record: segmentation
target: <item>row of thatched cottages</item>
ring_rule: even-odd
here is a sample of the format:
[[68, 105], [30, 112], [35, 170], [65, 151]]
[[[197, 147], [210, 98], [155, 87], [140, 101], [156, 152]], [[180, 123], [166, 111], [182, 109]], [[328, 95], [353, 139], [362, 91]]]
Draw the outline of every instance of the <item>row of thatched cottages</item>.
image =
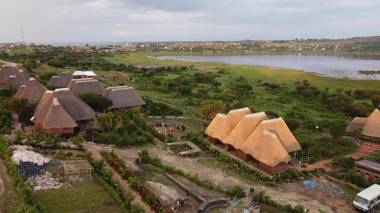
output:
[[127, 109], [144, 105], [145, 103], [134, 88], [126, 86], [120, 86], [104, 88], [98, 80], [90, 78], [74, 79], [67, 73], [63, 73], [59, 76], [53, 76], [49, 83], [50, 86], [54, 85], [57, 89], [53, 90], [49, 90], [34, 78], [30, 78], [27, 73], [18, 70], [12, 66], [3, 66], [0, 71], [0, 86], [3, 88], [10, 86], [18, 89], [13, 98], [25, 98], [31, 103], [37, 103], [34, 115], [31, 119], [35, 128], [49, 133], [72, 134], [78, 131], [86, 129], [89, 121], [93, 120], [96, 114], [94, 110], [79, 98], [80, 95], [87, 93], [93, 93], [101, 95], [111, 100], [114, 104], [108, 109]]
[[269, 174], [279, 173], [287, 170], [289, 162], [295, 157], [295, 153], [302, 148], [282, 118], [268, 119], [265, 112], [254, 113], [248, 108], [232, 110], [227, 114], [217, 114], [207, 128], [205, 132], [209, 138], [209, 140], [217, 145], [221, 145], [225, 147], [239, 158], [252, 165]]

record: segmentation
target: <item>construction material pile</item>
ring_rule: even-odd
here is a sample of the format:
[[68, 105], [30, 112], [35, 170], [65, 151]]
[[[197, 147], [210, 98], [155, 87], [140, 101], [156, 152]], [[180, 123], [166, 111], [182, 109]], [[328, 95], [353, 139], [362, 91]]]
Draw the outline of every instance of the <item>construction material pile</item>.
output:
[[334, 184], [328, 183], [324, 183], [326, 184], [320, 184], [318, 188], [320, 190], [326, 192], [328, 196], [333, 197], [341, 197], [345, 196], [345, 192], [336, 185]]
[[17, 145], [11, 147], [14, 151], [13, 150], [12, 160], [15, 164], [20, 165], [21, 162], [27, 162], [41, 166], [45, 164], [49, 163], [50, 160], [40, 154], [33, 151], [32, 152], [32, 147], [28, 146]]
[[33, 190], [37, 191], [53, 189], [57, 189], [62, 187], [66, 185], [65, 184], [57, 178], [53, 177], [51, 173], [47, 172], [45, 174], [41, 175], [39, 175], [28, 178], [28, 182], [30, 182], [33, 187]]

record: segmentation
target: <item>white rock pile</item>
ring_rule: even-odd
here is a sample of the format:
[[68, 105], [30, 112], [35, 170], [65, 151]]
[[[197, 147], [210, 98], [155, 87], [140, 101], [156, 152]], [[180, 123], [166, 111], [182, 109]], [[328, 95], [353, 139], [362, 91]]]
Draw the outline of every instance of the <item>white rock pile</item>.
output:
[[28, 146], [23, 146], [18, 145], [10, 147], [14, 150], [13, 153], [12, 157], [11, 157], [13, 162], [18, 165], [21, 163], [19, 162], [29, 162], [34, 163], [40, 166], [50, 162], [50, 160], [42, 155], [33, 151], [31, 151], [32, 148]]
[[53, 189], [57, 189], [62, 187], [66, 185], [65, 184], [52, 176], [51, 173], [47, 172], [45, 174], [31, 177], [28, 179], [28, 183], [29, 181], [33, 187], [33, 190], [36, 191], [46, 190]]

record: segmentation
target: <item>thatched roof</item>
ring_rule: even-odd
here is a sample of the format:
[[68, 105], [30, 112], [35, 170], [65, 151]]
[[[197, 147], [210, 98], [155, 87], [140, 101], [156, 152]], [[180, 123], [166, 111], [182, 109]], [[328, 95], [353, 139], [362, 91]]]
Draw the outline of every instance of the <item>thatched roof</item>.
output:
[[286, 163], [290, 161], [290, 157], [286, 148], [278, 135], [274, 132], [268, 129], [261, 131], [254, 131], [254, 132], [241, 147], [243, 152], [252, 156], [256, 160], [265, 164], [273, 167], [281, 163]]
[[76, 95], [76, 96], [80, 96], [81, 94], [88, 93], [93, 93], [97, 94], [102, 95], [105, 93], [105, 90], [101, 83], [97, 80], [91, 79], [72, 79], [69, 84], [68, 87], [72, 93]]
[[245, 115], [231, 132], [229, 136], [226, 138], [225, 143], [226, 143], [230, 144], [236, 148], [234, 149], [241, 149], [241, 145], [244, 143], [254, 130], [262, 121], [267, 119], [265, 112], [258, 112], [260, 113], [249, 114]]
[[17, 91], [14, 97], [15, 98], [26, 98], [29, 102], [34, 103], [38, 102], [47, 89], [34, 78], [30, 78], [25, 85], [22, 85]]
[[25, 71], [21, 70], [20, 70], [14, 75], [10, 75], [8, 80], [10, 85], [15, 88], [19, 88], [22, 85], [26, 84], [28, 81], [30, 77], [29, 76]]
[[0, 70], [0, 84], [4, 84], [8, 83], [9, 79], [9, 76], [15, 76], [17, 74], [18, 70], [17, 71], [16, 67], [8, 65], [4, 65]]
[[42, 123], [41, 123], [43, 128], [46, 129], [51, 129], [70, 128], [74, 128], [78, 126], [74, 119], [70, 116], [70, 115], [62, 106], [57, 98], [53, 98], [47, 110], [46, 115], [45, 115]]
[[73, 78], [71, 74], [67, 72], [63, 72], [58, 76], [52, 76], [48, 83], [48, 86], [56, 88], [63, 88], [67, 87], [70, 82], [72, 79]]
[[297, 140], [289, 129], [287, 125], [283, 119], [281, 118], [276, 118], [278, 119], [265, 120], [261, 122], [253, 132], [254, 133], [256, 132], [254, 131], [262, 132], [265, 130], [270, 130], [273, 132], [275, 132], [282, 142], [289, 153], [296, 151], [301, 150], [301, 147]]
[[117, 87], [109, 87], [107, 88], [104, 96], [111, 100], [114, 104], [109, 108], [111, 109], [126, 108], [128, 108], [145, 105], [145, 101], [140, 97], [135, 89], [131, 87], [124, 86], [121, 86]]
[[74, 95], [66, 88], [62, 88], [64, 89], [56, 89], [54, 92], [54, 96], [58, 98], [61, 104], [65, 109], [73, 118], [73, 119], [77, 121], [84, 120], [89, 120], [94, 118], [95, 116], [95, 111], [89, 106], [79, 98]]
[[380, 138], [380, 111], [377, 109], [376, 108], [368, 118], [363, 128], [362, 134], [365, 136]]
[[206, 134], [211, 137], [216, 138], [225, 143], [225, 139], [228, 137], [232, 130], [246, 114], [249, 114], [250, 112], [249, 108], [241, 108], [243, 109], [232, 110], [226, 115], [221, 113], [217, 114], [210, 124], [206, 130]]
[[[71, 93], [67, 87], [63, 89], [57, 89], [53, 92], [54, 91], [47, 91], [45, 92], [36, 108], [35, 113], [32, 119], [37, 123], [43, 123], [47, 118], [49, 109], [53, 103], [56, 98], [58, 102], [60, 107], [75, 121], [90, 120], [95, 117], [95, 112], [86, 104], [80, 99]], [[60, 117], [56, 117], [50, 114], [55, 122], [60, 123]], [[66, 123], [68, 118], [65, 118]], [[62, 110], [59, 111], [63, 114]]]
[[355, 117], [348, 125], [345, 130], [347, 133], [351, 133], [360, 132], [363, 128], [367, 120], [367, 118], [365, 117]]

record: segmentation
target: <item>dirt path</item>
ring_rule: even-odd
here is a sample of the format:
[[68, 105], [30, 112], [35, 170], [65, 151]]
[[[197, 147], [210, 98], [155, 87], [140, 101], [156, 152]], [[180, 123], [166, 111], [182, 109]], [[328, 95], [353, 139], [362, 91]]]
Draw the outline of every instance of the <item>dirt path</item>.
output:
[[[378, 151], [380, 151], [380, 144], [366, 143], [362, 143], [359, 148], [356, 152], [345, 156], [346, 157], [351, 157], [355, 159], [359, 159], [365, 157]], [[326, 159], [328, 160], [323, 160], [315, 163], [308, 166], [305, 170], [310, 171], [316, 169], [323, 169], [327, 171], [332, 171], [331, 164], [333, 160], [334, 159]]]
[[[130, 193], [134, 196], [134, 200], [131, 203], [136, 204], [144, 208], [145, 212], [148, 213], [153, 213], [153, 212], [149, 205], [148, 205], [143, 201], [141, 196], [131, 188], [130, 188], [128, 184], [118, 173], [114, 172], [113, 175], [113, 180], [121, 185], [121, 186], [125, 191]], [[84, 146], [86, 150], [90, 152], [92, 156], [95, 160], [101, 160], [102, 158], [100, 151], [105, 150], [109, 151], [109, 150], [113, 149], [105, 146], [101, 146], [85, 144]], [[108, 169], [113, 169], [109, 167], [108, 167]]]
[[258, 191], [263, 191], [274, 200], [283, 204], [289, 204], [293, 206], [297, 205], [301, 205], [312, 212], [319, 213], [321, 210], [325, 212], [337, 212], [336, 208], [340, 213], [344, 208], [344, 212], [350, 213], [353, 208], [346, 204], [347, 208], [342, 207], [343, 208], [338, 209], [336, 203], [332, 203], [328, 198], [318, 200], [308, 195], [304, 195], [299, 191], [294, 190], [294, 185], [286, 184], [284, 186], [274, 187], [270, 187], [260, 184], [250, 184], [237, 178], [227, 175], [219, 169], [207, 167], [199, 163], [196, 159], [182, 158], [168, 154], [162, 149], [155, 147], [149, 151], [152, 156], [159, 157], [166, 163], [182, 169], [193, 174], [196, 174], [201, 177], [211, 180], [216, 184], [226, 188], [233, 186], [239, 186], [247, 190], [253, 187]]

